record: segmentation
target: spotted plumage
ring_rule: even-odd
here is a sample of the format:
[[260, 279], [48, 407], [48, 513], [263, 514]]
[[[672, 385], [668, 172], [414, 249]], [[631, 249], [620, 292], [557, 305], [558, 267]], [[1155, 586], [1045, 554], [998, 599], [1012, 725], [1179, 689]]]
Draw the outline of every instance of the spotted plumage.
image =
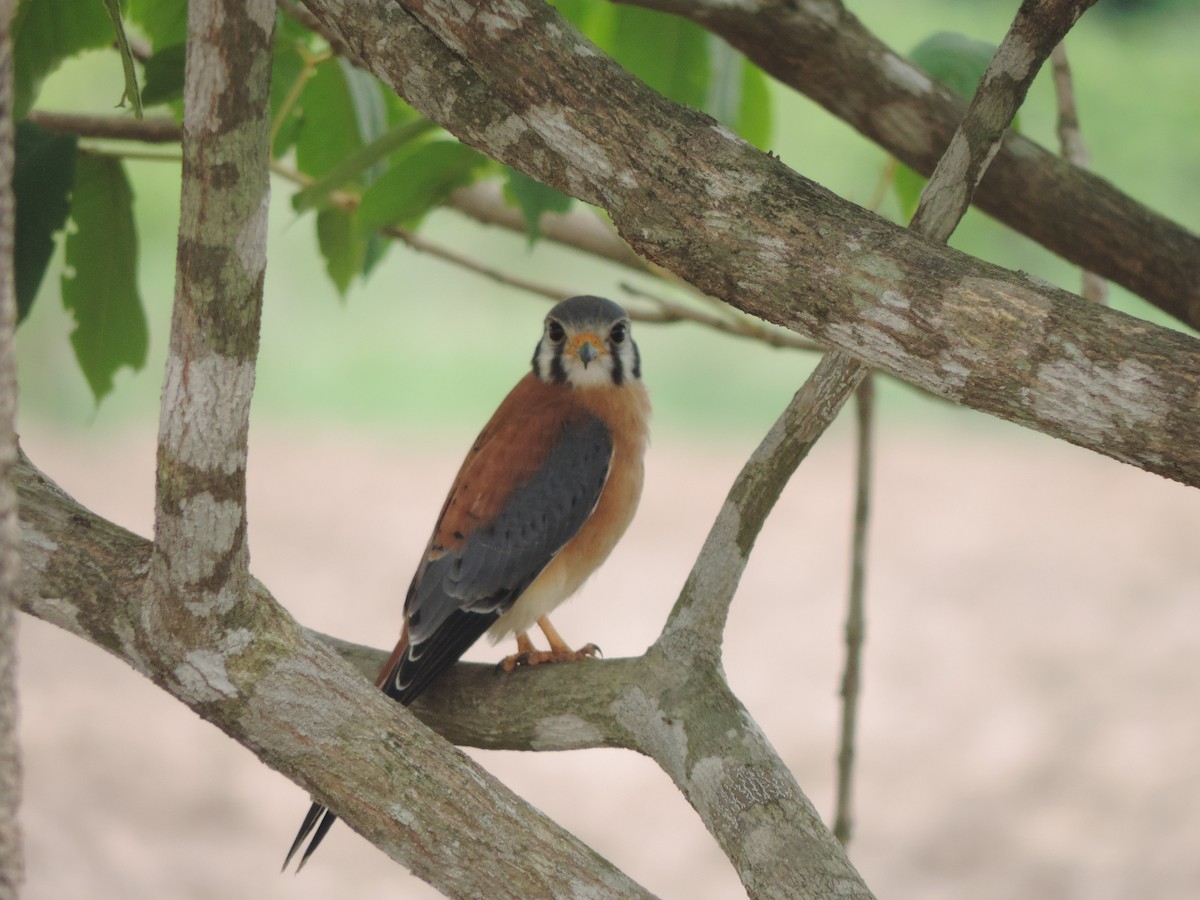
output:
[[[507, 395], [470, 449], [451, 488], [406, 596], [401, 637], [376, 681], [378, 688], [407, 706], [486, 632], [493, 641], [514, 633], [519, 652], [503, 661], [504, 668], [588, 657], [596, 651], [592, 644], [576, 652], [562, 641], [546, 616], [576, 591], [609, 554], [630, 523], [641, 494], [650, 405], [641, 377], [641, 362], [626, 312], [617, 304], [600, 297], [582, 296], [565, 300], [550, 310], [532, 360], [532, 369]], [[288, 854], [285, 866], [315, 827], [315, 833], [299, 862], [302, 867], [337, 817], [314, 802]], [[527, 632], [536, 622], [550, 643], [550, 651], [535, 651]]]

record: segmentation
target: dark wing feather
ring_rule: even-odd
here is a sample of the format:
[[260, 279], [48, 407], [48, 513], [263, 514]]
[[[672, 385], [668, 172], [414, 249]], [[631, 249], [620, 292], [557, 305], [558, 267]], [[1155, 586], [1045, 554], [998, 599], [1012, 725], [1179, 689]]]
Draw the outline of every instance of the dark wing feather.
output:
[[406, 703], [450, 665], [504, 613], [580, 528], [594, 509], [606, 481], [612, 457], [613, 441], [606, 424], [588, 414], [563, 423], [541, 465], [510, 493], [496, 518], [468, 535], [461, 546], [428, 561], [412, 586], [406, 608], [409, 645], [386, 689]]

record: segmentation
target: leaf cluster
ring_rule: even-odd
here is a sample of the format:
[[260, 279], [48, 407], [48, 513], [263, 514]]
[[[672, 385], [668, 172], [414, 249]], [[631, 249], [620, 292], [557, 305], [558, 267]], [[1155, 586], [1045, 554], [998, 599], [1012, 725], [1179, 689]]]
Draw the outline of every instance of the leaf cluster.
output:
[[[112, 390], [115, 373], [124, 365], [139, 370], [147, 358], [149, 328], [138, 286], [138, 230], [127, 164], [134, 155], [127, 143], [104, 142], [87, 133], [50, 132], [29, 119], [44, 81], [66, 60], [89, 51], [107, 52], [124, 71], [123, 114], [141, 118], [143, 108], [182, 124], [187, 0], [39, 0], [22, 4], [14, 21], [17, 221], [16, 264], [19, 318], [28, 316], [59, 244], [65, 256], [60, 292], [76, 323], [70, 342], [97, 403]], [[277, 16], [271, 83], [272, 157], [277, 171], [296, 187], [290, 200], [297, 215], [313, 217], [317, 247], [332, 285], [342, 297], [381, 262], [397, 233], [413, 231], [457, 189], [484, 180], [500, 180], [506, 202], [519, 209], [531, 246], [540, 239], [542, 214], [567, 212], [573, 199], [462, 144], [406, 104], [319, 31], [301, 9], [284, 5]], [[645, 9], [577, 0], [558, 0], [557, 9], [591, 41], [664, 96], [707, 113], [754, 144], [766, 148], [772, 137], [771, 92], [766, 75], [734, 48], [692, 22]], [[971, 93], [970, 74], [991, 52], [953, 37], [935, 39], [919, 61], [938, 78], [964, 81], [959, 90]], [[920, 176], [902, 171], [893, 182], [904, 203], [915, 204], [921, 186]]]

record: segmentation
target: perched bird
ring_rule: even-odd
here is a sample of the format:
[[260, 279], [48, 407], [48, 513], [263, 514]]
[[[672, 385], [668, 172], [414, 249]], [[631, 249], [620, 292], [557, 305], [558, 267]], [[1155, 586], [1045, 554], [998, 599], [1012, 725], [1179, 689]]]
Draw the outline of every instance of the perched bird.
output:
[[[550, 625], [547, 614], [575, 592], [607, 557], [631, 521], [641, 493], [650, 406], [627, 313], [616, 303], [599, 297], [579, 296], [562, 301], [549, 311], [528, 372], [506, 396], [471, 448], [453, 483], [406, 596], [401, 637], [375, 683], [389, 696], [407, 706], [486, 632], [494, 641], [515, 632], [518, 652], [501, 663], [504, 668], [589, 657], [597, 652], [593, 644], [573, 651]], [[321, 804], [313, 803], [288, 853], [284, 869], [315, 826], [316, 832], [300, 859], [301, 868], [337, 818]], [[549, 641], [549, 651], [536, 650], [527, 632], [536, 622]]]

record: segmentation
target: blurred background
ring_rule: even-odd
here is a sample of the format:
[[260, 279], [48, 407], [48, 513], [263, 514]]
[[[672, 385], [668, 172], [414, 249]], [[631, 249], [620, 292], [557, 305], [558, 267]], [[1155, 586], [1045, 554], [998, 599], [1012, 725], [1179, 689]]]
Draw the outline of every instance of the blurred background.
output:
[[[1194, 490], [925, 396], [881, 378], [868, 581], [868, 628], [852, 858], [880, 897], [1192, 897], [1200, 895], [1200, 561], [1200, 503]], [[546, 303], [396, 245], [372, 275], [338, 300], [315, 249], [313, 218], [291, 212], [288, 185], [276, 183], [250, 460], [251, 568], [304, 625], [383, 648], [395, 641], [404, 589], [464, 450], [505, 392], [526, 370]], [[301, 791], [113, 658], [38, 621], [21, 619], [27, 898], [425, 897], [427, 889], [341, 825], [300, 877], [276, 873], [308, 801]], [[682, 325], [635, 327], [656, 409], [646, 495], [629, 537], [556, 622], [570, 642], [596, 641], [610, 657], [640, 653], [654, 638], [739, 467], [812, 367], [813, 357]], [[823, 815], [831, 816], [853, 473], [853, 430], [846, 414], [800, 469], [765, 530], [734, 606], [727, 637], [728, 677]], [[150, 322], [150, 359], [141, 373], [121, 372], [115, 392], [97, 408], [70, 351], [70, 328], [53, 270], [18, 338], [22, 445], [36, 463], [90, 509], [146, 536], [151, 532], [156, 421], [173, 286], [178, 200], [177, 164], [130, 160], [140, 231], [140, 285]], [[1191, 3], [1099, 3], [1067, 38], [1082, 126], [1095, 170], [1130, 195], [1193, 230], [1200, 230], [1200, 11]], [[736, 877], [669, 781], [647, 760], [614, 750], [570, 754], [470, 754], [645, 885], [666, 897], [719, 898], [741, 895]], [[798, 172], [863, 205], [874, 195], [888, 156], [804, 98], [774, 84], [774, 151]], [[444, 212], [432, 214], [421, 233], [477, 260], [574, 292], [623, 299], [628, 272]], [[937, 29], [998, 43], [1016, 3], [871, 0], [846, 4], [886, 43], [904, 53]], [[950, 243], [968, 252], [1077, 291], [1078, 271], [981, 215], [971, 212]], [[69, 63], [47, 83], [38, 106], [59, 111], [104, 110], [120, 93], [120, 69], [111, 53]], [[1054, 89], [1044, 73], [1020, 113], [1023, 133], [1056, 149]], [[1149, 306], [1112, 286], [1113, 305], [1171, 326]], [[468, 658], [493, 661], [509, 649], [480, 646]], [[899, 215], [890, 196], [879, 212]]]

